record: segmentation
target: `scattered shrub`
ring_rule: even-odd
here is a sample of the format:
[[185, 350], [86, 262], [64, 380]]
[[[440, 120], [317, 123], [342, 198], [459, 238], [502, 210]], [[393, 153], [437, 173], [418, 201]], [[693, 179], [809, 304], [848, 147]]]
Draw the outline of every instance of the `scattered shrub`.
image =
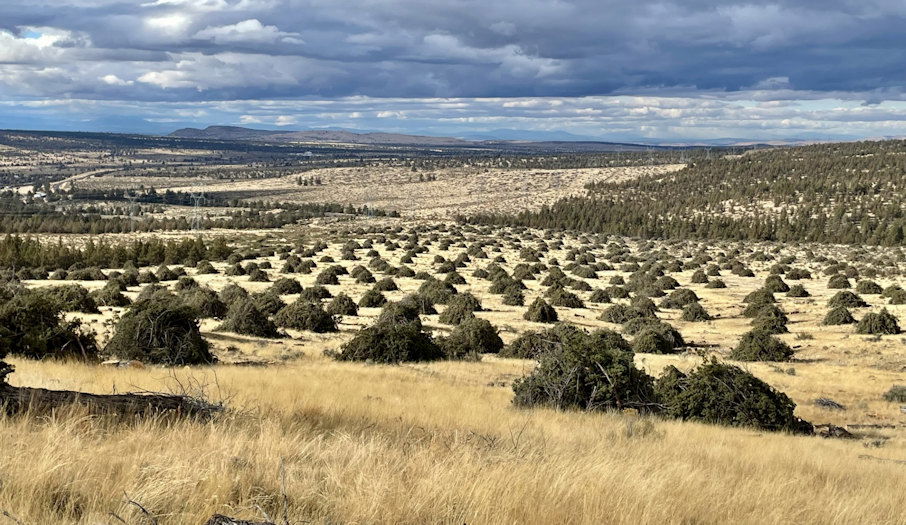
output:
[[269, 289], [263, 292], [253, 294], [251, 297], [254, 302], [256, 307], [265, 315], [270, 316], [275, 314], [287, 305], [280, 296]]
[[691, 283], [696, 284], [703, 284], [708, 282], [708, 277], [703, 270], [699, 269], [691, 275]]
[[444, 324], [457, 325], [466, 320], [474, 317], [473, 311], [481, 311], [481, 304], [471, 293], [456, 295], [450, 300], [446, 308], [440, 315], [438, 321]]
[[883, 397], [886, 401], [893, 402], [902, 403], [906, 403], [906, 385], [894, 385], [885, 393]]
[[344, 315], [349, 316], [354, 316], [358, 315], [358, 307], [351, 297], [343, 293], [336, 295], [328, 305], [326, 310], [330, 314], [336, 316], [340, 316]]
[[417, 293], [428, 298], [435, 304], [446, 304], [457, 292], [456, 288], [451, 284], [442, 282], [432, 277], [421, 284]]
[[852, 308], [864, 307], [868, 306], [866, 302], [853, 292], [847, 291], [840, 291], [828, 300], [828, 306], [833, 308], [843, 306], [843, 307]]
[[888, 335], [901, 333], [897, 318], [891, 314], [886, 309], [882, 309], [879, 313], [868, 313], [859, 321], [856, 327], [856, 333], [860, 334], [883, 335]]
[[226, 303], [222, 301], [216, 292], [206, 287], [199, 287], [179, 293], [180, 297], [185, 304], [191, 307], [198, 313], [199, 317], [206, 318], [222, 318], [226, 315], [228, 308]]
[[510, 306], [524, 306], [525, 302], [525, 298], [523, 292], [518, 289], [508, 289], [502, 299], [502, 304]]
[[609, 303], [612, 301], [610, 295], [604, 290], [599, 288], [594, 290], [591, 294], [589, 298], [589, 302], [596, 303]]
[[690, 304], [699, 302], [699, 298], [695, 292], [688, 289], [681, 288], [675, 290], [667, 297], [661, 301], [660, 306], [664, 308], [673, 309], [681, 309]]
[[784, 293], [789, 292], [790, 288], [783, 280], [779, 275], [771, 275], [765, 280], [764, 289], [765, 289], [773, 293]]
[[549, 298], [549, 301], [552, 306], [557, 306], [569, 308], [584, 308], [585, 306], [584, 302], [575, 294], [566, 290], [558, 285], [549, 289], [545, 295]]
[[[33, 359], [53, 358], [58, 359], [76, 359], [93, 360], [97, 358], [98, 352], [94, 334], [83, 330], [80, 321], [65, 321], [60, 303], [43, 293], [23, 290], [10, 296], [0, 303], [0, 360], [7, 355], [17, 355]], [[0, 362], [0, 378], [5, 376], [4, 363]]]
[[842, 306], [840, 306], [830, 310], [825, 316], [822, 322], [825, 325], [835, 325], [852, 324], [856, 322], [855, 319], [847, 308]]
[[856, 286], [856, 292], [860, 294], [867, 295], [872, 295], [881, 294], [883, 290], [880, 285], [872, 281], [867, 280], [863, 280], [858, 282]]
[[85, 287], [77, 284], [49, 287], [41, 289], [39, 293], [44, 294], [53, 301], [57, 302], [63, 311], [87, 313], [99, 313], [99, 309], [95, 300]]
[[799, 298], [810, 297], [811, 294], [805, 289], [803, 285], [799, 284], [794, 284], [796, 285], [791, 286], [789, 290], [786, 294], [787, 297], [794, 297]]
[[681, 314], [681, 320], [689, 322], [702, 322], [712, 320], [712, 317], [699, 302], [693, 302], [684, 307]]
[[212, 363], [215, 359], [211, 353], [208, 344], [199, 331], [197, 311], [169, 292], [159, 290], [149, 298], [135, 302], [123, 315], [116, 326], [114, 334], [105, 347], [105, 352], [126, 359], [166, 365], [187, 365]]
[[227, 331], [245, 335], [267, 338], [276, 338], [281, 336], [275, 324], [262, 312], [258, 309], [253, 300], [249, 298], [242, 298], [231, 304], [222, 324], [216, 329], [220, 331]]
[[514, 382], [513, 388], [515, 393], [514, 404], [521, 407], [547, 406], [560, 409], [600, 410], [634, 408], [645, 410], [652, 406], [654, 395], [652, 378], [635, 366], [633, 353], [625, 341], [611, 332], [598, 332], [589, 334], [583, 333], [569, 337], [539, 354], [539, 364], [533, 373]]
[[379, 291], [373, 288], [365, 292], [359, 301], [358, 306], [365, 308], [376, 308], [384, 306], [387, 302], [386, 297]]
[[279, 295], [300, 294], [304, 289], [297, 279], [283, 277], [274, 282], [270, 289], [274, 293]]
[[664, 408], [665, 414], [675, 418], [736, 427], [748, 427], [770, 431], [782, 431], [811, 434], [813, 429], [810, 424], [794, 416], [795, 403], [787, 396], [739, 367], [712, 361], [701, 365], [687, 375], [672, 366], [668, 367], [655, 384], [655, 391]]
[[745, 333], [737, 345], [732, 351], [730, 355], [731, 359], [742, 361], [789, 361], [794, 353], [792, 349], [787, 344], [773, 336], [768, 332], [757, 330], [752, 330]]
[[[570, 337], [584, 336], [584, 332], [573, 325], [565, 323], [557, 323], [557, 324], [540, 332], [534, 331], [527, 331], [523, 333], [500, 351], [500, 356], [507, 357], [529, 359], [535, 359], [542, 353], [551, 349], [555, 346], [562, 344]], [[623, 340], [624, 346], [627, 350], [630, 346]], [[613, 332], [618, 337], [622, 339], [620, 335]]]
[[439, 340], [439, 344], [448, 359], [475, 359], [482, 353], [498, 353], [504, 345], [496, 330], [490, 322], [484, 319], [472, 317], [462, 320], [449, 336]]
[[342, 346], [340, 352], [332, 355], [337, 359], [343, 361], [365, 361], [377, 363], [395, 364], [402, 362], [414, 362], [439, 360], [445, 357], [443, 350], [435, 343], [431, 337], [422, 330], [422, 324], [418, 321], [400, 322], [384, 321], [380, 320], [373, 325], [360, 330], [351, 340]]
[[851, 284], [846, 276], [841, 274], [837, 274], [832, 276], [829, 280], [827, 287], [831, 289], [843, 289], [850, 288]]
[[[91, 296], [97, 305], [109, 307], [125, 307], [132, 303], [129, 298], [122, 294], [122, 293], [118, 286], [114, 285], [115, 286], [106, 286], [99, 290], [92, 292]], [[115, 284], [112, 281], [110, 284]]]
[[526, 320], [534, 322], [547, 323], [555, 323], [558, 319], [558, 315], [554, 307], [547, 303], [544, 299], [539, 297], [530, 305], [523, 317]]
[[322, 333], [337, 332], [338, 330], [336, 319], [329, 313], [324, 310], [320, 304], [316, 304], [303, 299], [299, 299], [283, 308], [274, 316], [274, 322], [278, 327]]

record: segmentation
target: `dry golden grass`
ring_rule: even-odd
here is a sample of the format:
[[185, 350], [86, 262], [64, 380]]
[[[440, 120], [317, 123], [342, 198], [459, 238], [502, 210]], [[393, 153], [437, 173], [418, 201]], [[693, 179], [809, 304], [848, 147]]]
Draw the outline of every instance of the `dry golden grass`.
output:
[[[379, 309], [361, 309], [359, 317], [344, 317], [339, 334], [290, 333], [293, 338], [273, 341], [212, 331], [218, 322], [206, 319], [201, 327], [224, 362], [253, 361], [272, 363], [265, 367], [223, 365], [190, 369], [121, 369], [79, 364], [17, 361], [13, 384], [101, 392], [174, 389], [179, 384], [203, 384], [214, 399], [226, 398], [230, 411], [212, 423], [151, 421], [128, 424], [88, 418], [76, 411], [49, 419], [17, 418], [0, 421], [0, 508], [26, 523], [116, 523], [111, 511], [131, 523], [143, 522], [140, 510], [124, 501], [124, 493], [158, 515], [162, 523], [201, 523], [214, 511], [242, 517], [282, 516], [281, 472], [285, 472], [288, 513], [293, 522], [340, 523], [902, 523], [906, 510], [901, 493], [906, 480], [906, 413], [880, 397], [892, 384], [906, 384], [902, 336], [886, 336], [875, 342], [853, 333], [853, 328], [820, 326], [831, 291], [815, 267], [803, 262], [817, 277], [802, 282], [814, 297], [799, 300], [778, 294], [792, 333], [780, 337], [797, 347], [796, 362], [779, 364], [749, 363], [744, 367], [797, 402], [797, 415], [813, 422], [845, 426], [859, 435], [856, 440], [824, 440], [639, 417], [635, 415], [516, 410], [511, 405], [511, 382], [532, 370], [534, 362], [487, 357], [481, 362], [446, 362], [393, 367], [334, 362], [322, 356], [323, 350], [339, 346], [378, 314]], [[755, 279], [723, 274], [729, 288], [716, 290], [689, 283], [691, 271], [673, 274], [682, 286], [693, 289], [716, 320], [705, 323], [683, 323], [673, 309], [658, 314], [678, 327], [686, 338], [723, 357], [750, 326], [741, 315], [743, 297], [763, 284], [769, 263], [753, 263]], [[477, 313], [499, 327], [505, 340], [542, 325], [522, 320], [523, 307], [504, 306], [471, 271], [491, 261], [478, 259], [459, 271], [469, 283], [458, 288], [476, 294], [489, 311]], [[635, 362], [656, 377], [668, 363], [687, 370], [702, 360], [691, 352], [672, 356], [639, 354]], [[557, 308], [562, 319], [586, 328], [619, 328], [596, 318], [607, 305], [588, 304], [586, 309]], [[362, 250], [358, 261], [341, 261], [340, 248], [353, 234], [332, 237], [324, 230], [312, 228], [303, 233], [331, 241], [326, 253], [348, 268], [368, 262]], [[217, 291], [233, 280], [254, 293], [271, 285], [219, 274], [195, 277]], [[436, 244], [409, 267], [430, 271], [435, 253], [452, 260], [465, 248], [455, 245], [443, 251]], [[358, 298], [370, 287], [344, 276], [328, 289]], [[393, 301], [416, 289], [422, 281], [396, 277], [401, 290], [385, 294]], [[83, 317], [106, 338], [104, 323], [114, 311]], [[614, 269], [587, 280], [593, 287], [607, 287], [610, 276], [628, 274]], [[517, 249], [505, 246], [503, 267], [510, 271], [519, 261]], [[395, 266], [403, 252], [374, 244], [383, 257]], [[824, 396], [846, 405], [846, 410], [828, 410], [813, 403]], [[564, 248], [546, 254], [562, 261], [579, 240], [567, 237]], [[538, 281], [529, 281], [526, 303], [545, 290]], [[281, 278], [279, 257], [269, 257], [271, 279]], [[291, 274], [308, 288], [325, 262], [312, 275]], [[425, 324], [442, 333], [450, 328], [427, 315]], [[879, 296], [865, 296], [875, 310], [886, 302]], [[902, 320], [906, 307], [890, 306]], [[840, 248], [816, 247], [833, 256]], [[29, 283], [29, 287], [59, 283], [42, 281]], [[891, 279], [876, 279], [883, 287], [893, 283]], [[103, 282], [79, 283], [97, 289]], [[870, 309], [856, 309], [857, 318]], [[803, 332], [814, 339], [796, 339]]]
[[[522, 373], [530, 363], [512, 360], [391, 367], [336, 363], [317, 357], [267, 369], [227, 367], [178, 371], [175, 376], [216, 383], [231, 399], [232, 412], [216, 423], [166, 422], [119, 423], [63, 414], [49, 420], [6, 419], [0, 427], [2, 437], [0, 507], [26, 523], [115, 523], [110, 511], [133, 523], [142, 522], [140, 511], [124, 502], [124, 493], [160, 517], [161, 523], [201, 523], [214, 511], [243, 516], [282, 515], [281, 463], [291, 521], [330, 523], [901, 523], [904, 510], [901, 495], [906, 468], [887, 459], [904, 458], [906, 446], [900, 439], [872, 451], [859, 442], [825, 440], [640, 418], [632, 415], [522, 411], [511, 408], [509, 388], [488, 385], [488, 379]], [[124, 370], [77, 365], [17, 361], [16, 383], [100, 392], [141, 388], [160, 390], [173, 381], [162, 369]]]
[[[443, 218], [459, 214], [498, 212], [514, 212], [539, 208], [563, 197], [584, 193], [586, 184], [597, 181], [618, 181], [680, 170], [684, 165], [658, 165], [654, 166], [578, 169], [490, 169], [475, 167], [450, 168], [414, 173], [403, 167], [326, 168], [278, 178], [229, 182], [202, 178], [114, 176], [102, 176], [80, 182], [80, 186], [105, 189], [114, 188], [132, 188], [142, 184], [177, 191], [193, 191], [193, 185], [202, 184], [207, 192], [227, 192], [252, 198], [265, 198], [301, 202], [328, 202], [398, 211], [406, 217]], [[296, 180], [300, 178], [318, 177], [324, 183], [320, 186], [299, 186]], [[419, 182], [419, 175], [437, 177], [434, 181]]]

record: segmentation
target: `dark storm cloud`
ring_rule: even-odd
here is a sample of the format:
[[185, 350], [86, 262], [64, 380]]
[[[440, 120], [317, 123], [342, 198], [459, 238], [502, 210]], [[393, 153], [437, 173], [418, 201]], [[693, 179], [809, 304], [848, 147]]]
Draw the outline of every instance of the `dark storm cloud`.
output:
[[[29, 47], [28, 27], [68, 33], [45, 49], [21, 50], [12, 58], [0, 48], [0, 63], [19, 65], [11, 72], [4, 66], [5, 92], [26, 91], [34, 93], [110, 96], [118, 94], [89, 76], [106, 69], [132, 86], [135, 99], [175, 98], [203, 99], [302, 96], [576, 96], [670, 87], [732, 91], [750, 88], [779, 77], [795, 90], [863, 92], [904, 86], [906, 54], [906, 9], [902, 2], [789, 1], [758, 5], [739, 2], [663, 2], [522, 0], [517, 2], [374, 0], [318, 2], [310, 0], [162, 0], [142, 2], [64, 0], [44, 3], [2, 3], [0, 17], [8, 47]], [[40, 71], [50, 66], [61, 69], [50, 84]]]
[[[175, 104], [287, 100], [316, 105], [333, 99], [350, 108], [356, 99], [377, 108], [374, 98], [395, 99], [393, 110], [371, 112], [410, 118], [421, 109], [441, 122], [513, 125], [545, 121], [568, 127], [594, 123], [649, 134], [682, 126], [721, 129], [721, 121], [757, 126], [762, 116], [777, 129], [824, 129], [829, 123], [862, 119], [895, 127], [903, 121], [882, 103], [903, 100], [906, 81], [906, 4], [901, 0], [780, 1], [771, 3], [701, 1], [529, 0], [490, 2], [486, 0], [136, 0], [47, 0], [0, 3], [0, 97], [10, 102], [59, 100], [82, 101], [69, 107], [90, 113], [90, 108], [123, 104], [139, 118], [143, 104], [157, 101]], [[286, 125], [293, 122], [350, 123], [343, 115], [362, 109], [316, 111], [280, 106], [280, 114], [257, 115], [247, 106], [213, 113], [225, 119]], [[599, 96], [641, 96], [652, 109], [639, 121]], [[766, 113], [751, 110], [761, 102], [800, 100], [839, 100], [843, 106], [774, 106]], [[457, 107], [444, 107], [445, 114], [431, 112], [439, 97], [457, 97]], [[535, 105], [539, 97], [550, 97], [561, 104]], [[477, 99], [516, 100], [510, 107]], [[682, 103], [665, 103], [657, 97], [672, 97]], [[386, 127], [386, 119], [367, 123]]]

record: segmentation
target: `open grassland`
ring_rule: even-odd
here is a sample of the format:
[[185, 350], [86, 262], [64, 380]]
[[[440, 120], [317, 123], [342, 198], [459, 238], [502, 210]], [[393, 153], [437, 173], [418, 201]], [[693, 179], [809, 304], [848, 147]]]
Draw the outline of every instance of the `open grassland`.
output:
[[[251, 183], [247, 180], [227, 181], [206, 179], [203, 175], [194, 178], [170, 177], [99, 176], [80, 182], [78, 187], [90, 189], [131, 188], [140, 186], [170, 189], [174, 191], [194, 191], [203, 185], [205, 192], [238, 198], [263, 198], [288, 202], [330, 202], [398, 211], [406, 217], [439, 218], [476, 213], [509, 213], [527, 210], [536, 210], [561, 198], [585, 193], [585, 184], [593, 182], [619, 182], [649, 175], [660, 175], [679, 170], [684, 165], [658, 165], [654, 166], [570, 169], [503, 169], [475, 167], [447, 168], [414, 172], [404, 167], [387, 166], [328, 168], [307, 171], [282, 177], [264, 179]], [[320, 179], [322, 185], [300, 186], [299, 179]]]
[[[201, 523], [215, 511], [245, 517], [282, 516], [284, 503], [293, 522], [332, 523], [902, 523], [901, 487], [906, 483], [906, 443], [900, 435], [878, 449], [859, 441], [826, 440], [643, 418], [634, 415], [517, 410], [510, 406], [511, 390], [497, 383], [532, 368], [531, 362], [488, 358], [479, 363], [449, 362], [421, 365], [384, 366], [338, 363], [313, 354], [281, 367], [257, 368], [223, 366], [169, 371], [158, 369], [107, 369], [85, 365], [16, 361], [18, 383], [99, 392], [133, 389], [165, 390], [177, 384], [205, 384], [213, 395], [228, 398], [232, 411], [214, 423], [147, 421], [127, 425], [62, 413], [49, 420], [13, 419], [2, 422], [0, 507], [27, 523], [116, 523], [111, 511], [131, 523], [143, 522], [141, 511], [126, 502], [124, 493], [167, 523]], [[824, 388], [819, 375], [806, 372], [787, 379], [807, 390]]]

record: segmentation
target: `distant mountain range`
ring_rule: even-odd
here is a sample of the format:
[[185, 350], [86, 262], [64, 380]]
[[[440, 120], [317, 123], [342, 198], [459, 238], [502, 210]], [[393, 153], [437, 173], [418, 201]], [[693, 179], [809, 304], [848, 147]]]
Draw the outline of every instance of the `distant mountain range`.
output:
[[410, 135], [378, 132], [358, 133], [342, 130], [317, 130], [299, 131], [261, 130], [230, 126], [210, 126], [204, 129], [190, 128], [181, 129], [169, 134], [170, 137], [194, 139], [241, 141], [313, 143], [340, 143], [370, 145], [408, 145], [431, 146], [466, 146], [474, 143], [457, 138]]

